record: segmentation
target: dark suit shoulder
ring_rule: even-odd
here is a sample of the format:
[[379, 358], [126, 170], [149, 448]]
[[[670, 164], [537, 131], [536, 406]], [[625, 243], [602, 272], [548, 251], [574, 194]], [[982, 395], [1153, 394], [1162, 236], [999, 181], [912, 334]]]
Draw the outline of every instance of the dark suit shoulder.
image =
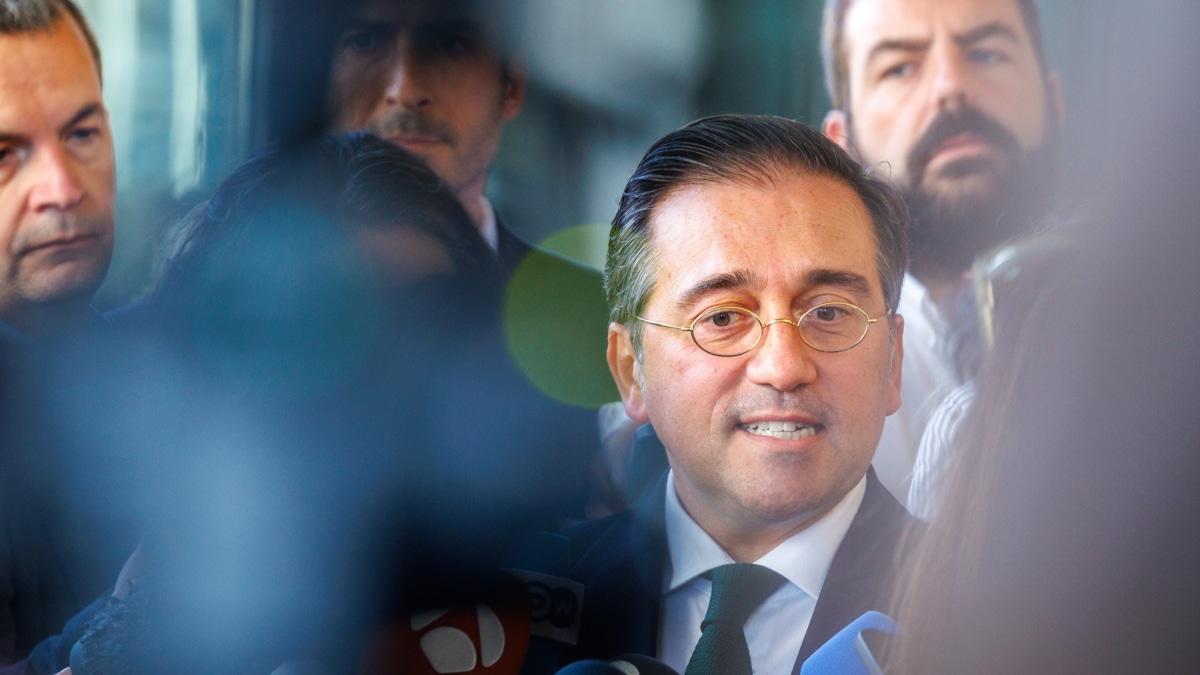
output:
[[872, 468], [868, 473], [866, 492], [857, 514], [834, 556], [809, 627], [800, 650], [797, 666], [841, 629], [867, 611], [890, 612], [895, 574], [913, 543], [924, 530], [924, 524], [906, 511], [878, 480]]

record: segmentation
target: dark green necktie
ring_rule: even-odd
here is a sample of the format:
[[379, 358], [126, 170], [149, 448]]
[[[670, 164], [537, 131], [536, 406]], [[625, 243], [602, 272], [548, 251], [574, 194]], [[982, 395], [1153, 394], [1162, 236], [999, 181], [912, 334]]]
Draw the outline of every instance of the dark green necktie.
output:
[[712, 593], [706, 616], [701, 625], [702, 634], [685, 671], [685, 675], [751, 675], [752, 671], [749, 650], [743, 628], [746, 621], [759, 605], [787, 580], [768, 568], [752, 564], [736, 563], [721, 566], [712, 570]]

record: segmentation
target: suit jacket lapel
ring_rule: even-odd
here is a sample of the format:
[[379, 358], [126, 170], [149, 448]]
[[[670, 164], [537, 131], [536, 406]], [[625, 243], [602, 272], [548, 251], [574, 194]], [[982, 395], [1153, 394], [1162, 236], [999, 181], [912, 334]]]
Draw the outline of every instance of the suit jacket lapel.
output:
[[497, 254], [500, 264], [506, 275], [512, 275], [523, 258], [534, 248], [508, 228], [497, 213], [496, 217], [497, 235]]
[[867, 487], [862, 504], [835, 555], [799, 653], [793, 672], [798, 674], [803, 661], [840, 630], [867, 611], [874, 610], [887, 612], [892, 586], [890, 582], [901, 542], [909, 524], [916, 522], [879, 482], [871, 468], [867, 476]]

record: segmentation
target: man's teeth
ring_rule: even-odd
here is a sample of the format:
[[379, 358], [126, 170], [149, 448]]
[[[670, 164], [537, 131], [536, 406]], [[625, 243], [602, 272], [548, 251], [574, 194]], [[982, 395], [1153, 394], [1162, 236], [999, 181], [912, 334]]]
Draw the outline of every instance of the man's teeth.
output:
[[815, 427], [790, 422], [770, 421], [742, 425], [743, 429], [754, 435], [771, 437], [786, 440], [797, 440], [813, 436], [817, 432]]

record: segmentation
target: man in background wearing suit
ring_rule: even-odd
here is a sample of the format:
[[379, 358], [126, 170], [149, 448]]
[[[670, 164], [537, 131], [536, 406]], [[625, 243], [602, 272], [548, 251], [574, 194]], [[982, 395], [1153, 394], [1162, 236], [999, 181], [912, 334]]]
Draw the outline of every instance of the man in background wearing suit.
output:
[[710, 647], [700, 628], [716, 586], [728, 584], [733, 563], [755, 563], [751, 572], [765, 596], [745, 621], [746, 667], [764, 673], [790, 672], [834, 633], [868, 610], [886, 610], [887, 581], [902, 532], [913, 520], [880, 484], [869, 467], [886, 417], [899, 407], [904, 319], [894, 313], [906, 262], [903, 203], [892, 187], [869, 174], [820, 133], [787, 119], [749, 116], [705, 118], [667, 136], [649, 150], [625, 188], [610, 240], [605, 283], [611, 311], [608, 360], [628, 414], [635, 422], [652, 422], [666, 449], [670, 467], [655, 491], [629, 512], [572, 528], [573, 576], [585, 584], [580, 640], [570, 659], [609, 658], [624, 653], [654, 654], [681, 673]]
[[467, 0], [363, 0], [350, 14], [350, 19], [337, 44], [332, 73], [331, 98], [334, 127], [340, 130], [367, 130], [423, 158], [456, 193], [488, 245], [500, 255], [505, 267], [511, 269], [528, 249], [512, 232], [500, 224], [484, 192], [504, 123], [518, 115], [525, 95], [525, 75], [503, 48], [495, 23], [478, 3]]
[[113, 142], [103, 95], [99, 47], [82, 13], [70, 0], [24, 0], [0, 3], [0, 666], [21, 658], [111, 584], [127, 551], [103, 524], [104, 518], [70, 503], [63, 485], [65, 457], [60, 440], [61, 421], [50, 414], [47, 401], [74, 386], [91, 350], [105, 337], [104, 323], [89, 303], [107, 273], [113, 250], [115, 174]]
[[[489, 169], [495, 157], [505, 123], [517, 116], [525, 99], [526, 77], [504, 32], [497, 2], [486, 0], [361, 0], [351, 4], [335, 49], [329, 91], [331, 125], [338, 131], [369, 131], [421, 157], [455, 193], [509, 277], [506, 302], [506, 325], [512, 354], [527, 376], [552, 397], [589, 410], [616, 398], [605, 364], [603, 342], [597, 340], [606, 317], [600, 273], [526, 242], [498, 217], [485, 193]], [[595, 421], [587, 420], [590, 435], [595, 435]]]

